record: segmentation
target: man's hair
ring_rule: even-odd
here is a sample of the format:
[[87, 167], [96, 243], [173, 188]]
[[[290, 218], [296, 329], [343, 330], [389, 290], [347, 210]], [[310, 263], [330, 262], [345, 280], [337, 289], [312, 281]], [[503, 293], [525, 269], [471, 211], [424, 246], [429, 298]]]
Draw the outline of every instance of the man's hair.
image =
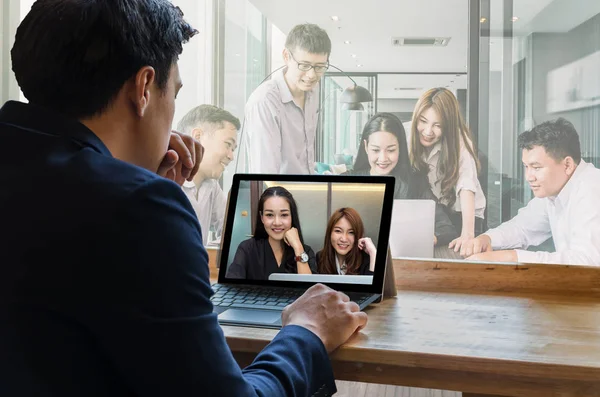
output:
[[309, 24], [307, 23], [294, 26], [289, 33], [286, 40], [285, 46], [288, 50], [292, 51], [298, 48], [304, 50], [309, 53], [316, 54], [327, 54], [328, 57], [331, 52], [331, 41], [325, 30], [314, 24]]
[[108, 107], [117, 95], [126, 81], [133, 77], [141, 68], [148, 65], [155, 69], [157, 86], [163, 91], [169, 78], [170, 69], [182, 51], [182, 45], [198, 32], [183, 20], [183, 12], [166, 0], [37, 0], [17, 29], [14, 46], [11, 51], [13, 71], [24, 95], [30, 102], [74, 118], [86, 118], [100, 113]]
[[211, 132], [218, 129], [224, 128], [224, 122], [228, 122], [235, 126], [236, 130], [240, 130], [240, 123], [239, 119], [227, 111], [216, 106], [204, 104], [206, 105], [200, 105], [192, 109], [181, 119], [177, 125], [177, 130], [182, 133], [190, 135], [192, 130], [202, 124], [208, 124], [214, 128], [204, 132]]
[[572, 157], [576, 164], [579, 164], [581, 159], [581, 151], [579, 137], [577, 132], [572, 123], [562, 117], [555, 120], [547, 121], [538, 125], [531, 129], [520, 134], [518, 138], [518, 144], [520, 149], [532, 150], [536, 146], [542, 146], [550, 156], [557, 161], [561, 161], [568, 156]]

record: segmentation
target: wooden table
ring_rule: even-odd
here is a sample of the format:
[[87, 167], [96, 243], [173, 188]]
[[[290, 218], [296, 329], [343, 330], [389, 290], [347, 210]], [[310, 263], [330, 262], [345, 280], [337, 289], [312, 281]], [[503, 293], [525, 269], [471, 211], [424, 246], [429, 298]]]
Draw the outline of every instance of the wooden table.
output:
[[[542, 265], [474, 264], [434, 261], [395, 261], [394, 266], [398, 295], [366, 310], [369, 315], [369, 325], [331, 356], [336, 379], [344, 380], [461, 391], [465, 397], [485, 396], [540, 397], [600, 396], [600, 268]], [[224, 330], [228, 343], [240, 365], [247, 365], [275, 335], [276, 331], [243, 327], [224, 326]]]

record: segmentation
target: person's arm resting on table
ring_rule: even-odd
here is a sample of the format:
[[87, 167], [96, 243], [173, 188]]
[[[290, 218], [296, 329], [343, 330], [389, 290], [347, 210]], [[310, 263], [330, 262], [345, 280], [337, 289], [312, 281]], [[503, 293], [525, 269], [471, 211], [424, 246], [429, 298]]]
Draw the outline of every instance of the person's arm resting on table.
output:
[[543, 200], [533, 198], [527, 206], [519, 210], [518, 214], [512, 219], [463, 244], [460, 250], [462, 256], [466, 256], [468, 260], [497, 261], [505, 261], [512, 262], [521, 260], [518, 254], [528, 247], [539, 245], [552, 236], [547, 212]]
[[255, 103], [246, 110], [246, 118], [244, 122], [247, 135], [247, 153], [250, 173], [270, 173], [275, 174], [280, 172], [282, 163], [281, 146], [281, 125], [275, 105], [269, 98], [265, 98], [260, 102]]
[[475, 197], [477, 189], [477, 167], [475, 161], [465, 148], [461, 152], [459, 164], [459, 178], [455, 187], [457, 198], [460, 204], [462, 223], [462, 229], [459, 237], [452, 241], [449, 246], [457, 252], [461, 249], [462, 245], [475, 237]]
[[[212, 308], [207, 254], [201, 243], [199, 224], [183, 192], [172, 182], [162, 179], [151, 181], [131, 194], [114, 221], [118, 226], [111, 229], [111, 245], [104, 250], [109, 270], [99, 269], [108, 278], [119, 280], [110, 286], [109, 298], [99, 304], [101, 314], [88, 319], [100, 347], [136, 396], [176, 395], [187, 396], [213, 395], [234, 396], [298, 396], [311, 395], [321, 388], [334, 392], [335, 386], [327, 349], [335, 348], [344, 341], [325, 339], [308, 326], [285, 326], [249, 367], [242, 371], [234, 360]], [[345, 320], [359, 318], [346, 312]], [[302, 309], [287, 314], [301, 316]], [[365, 323], [366, 319], [352, 329]]]
[[[597, 202], [597, 198], [592, 195], [587, 195], [583, 197], [578, 197], [578, 202], [570, 203], [569, 206], [570, 210], [568, 214], [569, 222], [569, 248], [554, 252], [515, 250], [518, 262], [531, 263], [544, 263], [600, 266], [600, 207]], [[550, 233], [543, 235], [540, 233], [538, 238], [528, 245], [539, 245], [552, 235]], [[550, 230], [549, 224], [547, 229]]]

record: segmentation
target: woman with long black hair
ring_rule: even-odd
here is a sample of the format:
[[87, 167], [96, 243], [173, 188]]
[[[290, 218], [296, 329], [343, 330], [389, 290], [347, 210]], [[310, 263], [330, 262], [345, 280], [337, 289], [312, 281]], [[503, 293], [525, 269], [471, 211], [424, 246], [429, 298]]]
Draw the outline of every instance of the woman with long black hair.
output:
[[310, 274], [317, 272], [315, 254], [311, 247], [303, 243], [297, 205], [291, 193], [285, 188], [278, 186], [267, 188], [261, 195], [258, 205], [258, 214], [253, 237], [240, 243], [233, 260], [228, 269], [227, 274], [229, 278], [256, 280], [268, 280], [269, 275], [273, 273], [287, 273]]

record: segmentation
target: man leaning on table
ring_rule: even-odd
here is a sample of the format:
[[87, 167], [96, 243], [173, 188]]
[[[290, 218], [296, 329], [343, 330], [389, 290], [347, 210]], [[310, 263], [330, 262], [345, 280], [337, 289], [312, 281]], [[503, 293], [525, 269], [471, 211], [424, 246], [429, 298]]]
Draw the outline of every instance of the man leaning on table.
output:
[[[525, 177], [535, 196], [514, 218], [468, 242], [460, 250], [461, 255], [466, 256], [471, 260], [590, 265], [600, 265], [600, 170], [581, 159], [581, 154], [579, 137], [573, 125], [563, 118], [545, 122], [521, 134], [518, 139], [519, 146], [522, 151], [522, 160], [525, 167]], [[527, 247], [540, 245], [552, 236], [556, 252], [527, 251]]]
[[[182, 85], [177, 64], [183, 43], [196, 34], [169, 0], [38, 0], [18, 27], [12, 51], [12, 68], [28, 103], [9, 101], [0, 110], [0, 147], [5, 149], [0, 161], [0, 217], [3, 230], [0, 242], [0, 396], [116, 397], [121, 396], [287, 396], [331, 395], [336, 389], [328, 354], [366, 324], [367, 317], [347, 296], [317, 284], [283, 311], [281, 330], [247, 368], [240, 369], [227, 344], [212, 307], [207, 253], [201, 241], [201, 230], [191, 204], [178, 184], [156, 173], [165, 170], [164, 159], [177, 160], [177, 155], [169, 150], [176, 95]], [[182, 183], [179, 165], [176, 174], [164, 172]], [[39, 176], [39, 183], [31, 184], [31, 175]], [[46, 194], [43, 201], [38, 200], [40, 190]]]

